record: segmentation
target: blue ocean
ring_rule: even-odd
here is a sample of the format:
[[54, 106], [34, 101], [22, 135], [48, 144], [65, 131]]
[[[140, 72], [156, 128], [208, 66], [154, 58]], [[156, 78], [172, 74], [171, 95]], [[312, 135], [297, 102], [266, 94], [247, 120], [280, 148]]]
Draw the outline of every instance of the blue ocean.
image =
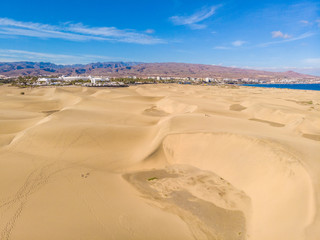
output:
[[320, 84], [244, 84], [243, 86], [261, 87], [272, 88], [281, 88], [290, 89], [307, 90], [311, 90], [320, 91]]

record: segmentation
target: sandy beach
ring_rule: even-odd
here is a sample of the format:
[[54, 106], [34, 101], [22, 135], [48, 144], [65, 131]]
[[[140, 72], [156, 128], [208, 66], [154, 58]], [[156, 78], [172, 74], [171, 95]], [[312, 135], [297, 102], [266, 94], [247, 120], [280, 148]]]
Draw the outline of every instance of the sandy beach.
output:
[[320, 92], [299, 90], [240, 87], [169, 85], [136, 85], [122, 88], [47, 87], [22, 89], [8, 86], [0, 86], [0, 240], [45, 240], [160, 239], [210, 239], [233, 240], [238, 239], [267, 240], [319, 240], [320, 231]]

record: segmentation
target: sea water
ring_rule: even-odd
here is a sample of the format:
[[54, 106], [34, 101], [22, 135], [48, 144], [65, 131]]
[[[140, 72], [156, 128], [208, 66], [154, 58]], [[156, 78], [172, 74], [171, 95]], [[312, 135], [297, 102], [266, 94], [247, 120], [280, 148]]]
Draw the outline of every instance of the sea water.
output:
[[292, 89], [307, 90], [311, 90], [320, 91], [320, 84], [244, 84], [243, 86], [261, 87], [272, 88], [281, 88]]

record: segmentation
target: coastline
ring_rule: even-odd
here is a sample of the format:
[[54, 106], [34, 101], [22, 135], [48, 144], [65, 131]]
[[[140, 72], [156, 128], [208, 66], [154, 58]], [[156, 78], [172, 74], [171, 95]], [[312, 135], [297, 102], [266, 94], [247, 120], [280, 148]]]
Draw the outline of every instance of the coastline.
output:
[[272, 88], [281, 88], [290, 89], [303, 90], [307, 90], [320, 91], [320, 83], [302, 83], [304, 84], [298, 83], [294, 83], [290, 84], [286, 83], [273, 84], [269, 83], [271, 84], [242, 84], [241, 86], [259, 87]]

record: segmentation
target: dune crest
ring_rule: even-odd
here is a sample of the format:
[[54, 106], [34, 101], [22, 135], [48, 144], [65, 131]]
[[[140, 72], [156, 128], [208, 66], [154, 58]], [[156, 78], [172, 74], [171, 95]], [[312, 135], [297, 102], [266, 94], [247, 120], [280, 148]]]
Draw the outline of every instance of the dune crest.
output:
[[165, 85], [159, 84], [114, 88], [51, 87], [24, 89], [25, 95], [20, 94], [21, 89], [7, 86], [0, 86], [0, 239], [8, 240], [45, 239], [189, 239], [316, 240], [320, 234], [320, 160], [320, 93], [316, 91], [305, 91], [282, 89], [262, 89], [245, 87], [229, 88], [203, 86]]

